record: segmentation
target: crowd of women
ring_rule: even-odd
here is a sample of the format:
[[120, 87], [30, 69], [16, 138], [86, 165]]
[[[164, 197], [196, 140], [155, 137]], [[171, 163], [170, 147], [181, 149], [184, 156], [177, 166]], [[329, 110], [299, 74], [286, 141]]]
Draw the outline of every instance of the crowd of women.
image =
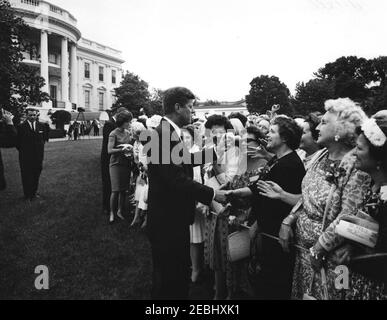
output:
[[[192, 282], [200, 281], [206, 268], [212, 271], [214, 278], [215, 299], [234, 299], [242, 293], [257, 299], [387, 299], [387, 262], [387, 109], [368, 118], [359, 105], [347, 98], [325, 101], [325, 114], [315, 112], [301, 119], [275, 114], [276, 109], [267, 115], [253, 115], [246, 117], [240, 114], [233, 114], [229, 116], [211, 115], [204, 121], [197, 121], [183, 129], [182, 141], [191, 152], [200, 151], [209, 140], [215, 145], [226, 135], [231, 136], [235, 143], [214, 163], [194, 168], [194, 180], [213, 186], [214, 178], [221, 189], [226, 190], [226, 203], [207, 206], [198, 203], [194, 222], [191, 226], [191, 240]], [[131, 184], [135, 186], [136, 210], [132, 224], [146, 224], [147, 190], [147, 165], [140, 136], [142, 131], [157, 127], [161, 117], [133, 121], [129, 111], [117, 114], [117, 128], [110, 134], [108, 151], [111, 155], [110, 172], [112, 184], [111, 212], [110, 221], [114, 220], [114, 214], [122, 218], [126, 192]], [[369, 228], [376, 235], [373, 246], [338, 233], [343, 220], [353, 226]], [[249, 234], [249, 253], [236, 258], [231, 255], [231, 235]], [[337, 266], [345, 266], [349, 269], [348, 278], [338, 283]], [[134, 174], [129, 175], [129, 161], [135, 164]], [[247, 240], [241, 236], [239, 245], [243, 246]]]

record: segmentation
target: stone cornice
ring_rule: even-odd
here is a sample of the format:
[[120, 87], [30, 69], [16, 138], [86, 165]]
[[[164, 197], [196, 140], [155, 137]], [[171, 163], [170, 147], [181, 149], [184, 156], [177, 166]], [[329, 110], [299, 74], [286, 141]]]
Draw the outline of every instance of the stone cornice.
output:
[[[74, 34], [77, 41], [81, 38], [81, 32], [74, 26], [61, 20], [55, 18], [47, 15], [49, 24], [48, 26], [49, 28], [47, 31], [55, 33], [53, 30], [50, 30], [50, 24], [56, 25], [65, 29], [70, 32]], [[14, 8], [16, 12], [20, 14], [22, 18], [28, 18], [35, 19], [39, 17], [40, 13], [38, 13], [26, 10], [19, 8]], [[33, 28], [38, 29], [43, 29], [38, 27], [40, 26], [38, 25], [34, 25], [28, 24]]]
[[98, 57], [107, 59], [112, 60], [121, 64], [125, 62], [126, 61], [120, 58], [116, 57], [115, 57], [111, 55], [102, 53], [88, 48], [83, 47], [78, 44], [78, 54], [83, 51], [83, 52], [94, 55], [94, 56], [98, 56]]

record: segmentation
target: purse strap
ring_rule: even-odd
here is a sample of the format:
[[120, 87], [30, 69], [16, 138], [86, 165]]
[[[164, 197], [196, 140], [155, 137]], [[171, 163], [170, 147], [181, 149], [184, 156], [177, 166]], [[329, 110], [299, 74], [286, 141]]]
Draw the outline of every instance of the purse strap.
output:
[[321, 277], [323, 293], [323, 299], [325, 300], [329, 300], [328, 290], [327, 283], [326, 272], [324, 268], [325, 267], [322, 267], [320, 273], [321, 271]]
[[321, 233], [323, 233], [325, 230], [327, 226], [326, 227], [326, 222], [328, 213], [333, 196], [333, 194], [336, 188], [334, 184], [333, 184], [330, 189], [326, 204], [324, 211], [324, 213], [322, 223]]
[[[330, 202], [332, 201], [334, 190], [335, 192], [335, 185], [332, 185], [330, 189], [324, 212], [321, 231], [322, 234], [325, 230], [326, 226], [327, 216], [330, 206]], [[323, 266], [320, 271], [322, 284], [323, 294], [323, 299], [325, 300], [329, 300], [329, 299], [327, 284], [326, 272]], [[308, 289], [308, 294], [312, 295], [311, 294], [313, 285], [316, 273], [313, 269], [312, 276], [312, 277], [310, 285]]]
[[[323, 266], [320, 271], [322, 285], [323, 293], [323, 300], [329, 300], [329, 297], [327, 283], [326, 272]], [[317, 272], [313, 271], [312, 276], [311, 282], [309, 287], [307, 290], [307, 294], [310, 295], [311, 295], [315, 277], [316, 273]]]

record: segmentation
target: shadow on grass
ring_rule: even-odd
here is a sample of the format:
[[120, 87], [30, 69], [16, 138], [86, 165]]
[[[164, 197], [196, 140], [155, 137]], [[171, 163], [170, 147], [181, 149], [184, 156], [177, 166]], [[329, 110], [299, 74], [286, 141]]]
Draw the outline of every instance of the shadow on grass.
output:
[[[22, 190], [17, 151], [13, 149], [2, 151], [8, 185], [7, 190], [0, 193], [0, 287], [0, 299], [149, 299], [151, 280], [151, 264], [149, 244], [144, 234], [139, 230], [129, 228], [129, 219], [109, 226], [106, 218], [101, 211], [100, 155], [101, 140], [82, 140], [84, 141], [47, 143], [46, 147], [44, 167], [40, 181], [39, 192], [43, 198], [32, 203], [21, 200]], [[37, 265], [47, 265], [50, 273], [50, 289], [39, 291], [35, 289], [34, 282], [37, 275], [33, 273]]]

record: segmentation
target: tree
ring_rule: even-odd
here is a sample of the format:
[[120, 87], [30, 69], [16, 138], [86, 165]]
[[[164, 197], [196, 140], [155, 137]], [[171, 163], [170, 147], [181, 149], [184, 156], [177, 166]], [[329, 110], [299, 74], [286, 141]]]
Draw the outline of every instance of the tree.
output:
[[133, 113], [134, 117], [138, 117], [141, 108], [145, 108], [148, 104], [150, 100], [150, 94], [148, 90], [148, 83], [141, 79], [133, 73], [127, 71], [125, 75], [118, 88], [115, 88], [115, 94], [117, 99], [113, 107], [124, 107]]
[[375, 113], [380, 110], [387, 109], [387, 56], [381, 56], [372, 60], [372, 61], [375, 72], [377, 76], [377, 80], [373, 83], [374, 85], [370, 87], [370, 98], [366, 102], [364, 107], [366, 112], [370, 114]]
[[305, 83], [297, 83], [296, 88], [296, 92], [295, 96], [292, 100], [292, 104], [296, 114], [305, 115], [311, 112], [317, 111], [324, 112], [324, 103], [326, 100], [334, 98], [334, 86], [333, 82], [325, 79], [313, 79]]
[[280, 113], [286, 113], [291, 114], [292, 110], [289, 101], [290, 92], [286, 85], [280, 81], [278, 77], [273, 76], [261, 75], [261, 76], [254, 78], [250, 83], [251, 88], [248, 95], [246, 97], [247, 108], [250, 113], [256, 112], [260, 113], [264, 113], [269, 110], [274, 104], [278, 104], [281, 106]]
[[359, 58], [355, 56], [344, 57], [344, 56], [331, 63], [327, 63], [324, 67], [319, 69], [315, 74], [318, 79], [324, 79], [333, 82], [334, 86], [334, 93], [336, 98], [343, 97], [347, 97], [360, 102], [367, 98], [370, 94], [368, 85], [374, 81], [377, 81], [377, 77], [372, 60], [368, 60], [364, 58]]
[[163, 91], [160, 89], [155, 88], [157, 89], [153, 89], [150, 95], [150, 98], [147, 105], [144, 108], [145, 114], [149, 117], [156, 114], [163, 116], [164, 114], [163, 108], [162, 105], [163, 95]]
[[220, 105], [220, 102], [216, 100], [207, 100], [202, 104], [205, 106], [211, 106]]
[[24, 23], [23, 19], [17, 16], [7, 0], [0, 0], [0, 94], [0, 105], [13, 113], [18, 117], [24, 110], [27, 105], [35, 105], [44, 101], [49, 101], [49, 95], [40, 90], [44, 84], [44, 80], [39, 74], [37, 69], [22, 63], [23, 57], [22, 50], [26, 48], [27, 39], [24, 38], [31, 30], [29, 26]]
[[344, 97], [348, 97], [360, 103], [361, 105], [368, 114], [372, 114], [379, 110], [387, 108], [387, 102], [386, 98], [387, 86], [386, 76], [387, 72], [387, 56], [382, 56], [372, 59], [359, 58], [355, 56], [350, 56], [346, 57], [341, 57], [331, 63], [327, 63], [324, 67], [319, 69], [314, 75], [319, 79], [324, 79], [331, 82], [334, 87], [334, 98]]

